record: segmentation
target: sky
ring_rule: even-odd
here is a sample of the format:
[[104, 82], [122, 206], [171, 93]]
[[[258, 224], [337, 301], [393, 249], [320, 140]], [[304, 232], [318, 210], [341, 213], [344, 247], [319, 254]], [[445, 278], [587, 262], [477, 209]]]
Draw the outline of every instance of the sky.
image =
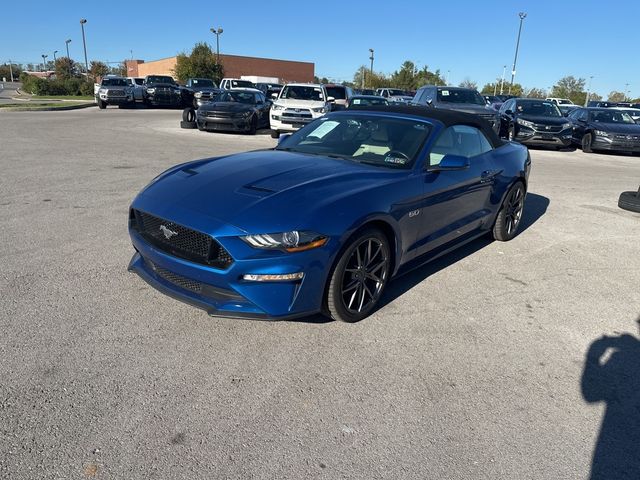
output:
[[337, 81], [350, 80], [361, 65], [369, 65], [369, 49], [374, 48], [374, 70], [389, 74], [398, 69], [404, 60], [411, 60], [420, 68], [439, 69], [452, 85], [467, 78], [482, 86], [500, 77], [506, 64], [506, 81], [510, 80], [519, 23], [518, 12], [526, 12], [519, 49], [515, 81], [527, 87], [549, 89], [560, 78], [571, 75], [591, 80], [591, 90], [605, 97], [613, 90], [628, 91], [632, 98], [640, 98], [640, 42], [635, 34], [640, 13], [640, 0], [562, 0], [409, 1], [351, 2], [327, 0], [321, 2], [281, 0], [275, 4], [248, 0], [239, 3], [201, 0], [112, 2], [84, 1], [28, 1], [3, 3], [0, 13], [0, 62], [37, 63], [42, 61], [41, 54], [65, 56], [65, 39], [71, 39], [70, 57], [83, 61], [82, 38], [79, 20], [86, 17], [85, 32], [89, 60], [116, 62], [132, 57], [148, 61], [190, 51], [196, 42], [205, 41], [215, 48], [215, 37], [210, 31], [210, 27], [223, 28], [220, 43], [220, 53], [313, 62], [317, 76]]

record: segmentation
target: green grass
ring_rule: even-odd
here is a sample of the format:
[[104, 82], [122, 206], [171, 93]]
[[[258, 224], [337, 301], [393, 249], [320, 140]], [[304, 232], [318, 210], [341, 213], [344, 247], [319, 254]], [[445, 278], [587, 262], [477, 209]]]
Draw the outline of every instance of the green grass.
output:
[[35, 110], [52, 108], [53, 109], [63, 109], [68, 108], [72, 106], [83, 105], [88, 104], [93, 105], [95, 104], [84, 101], [86, 102], [78, 103], [79, 104], [65, 102], [45, 103], [29, 102], [25, 102], [10, 104], [0, 104], [0, 110], [5, 109], [14, 111], [19, 110]]
[[94, 100], [94, 96], [83, 96], [61, 95], [53, 95], [43, 96], [33, 95], [32, 98], [38, 100], [44, 99], [49, 100], [77, 100], [81, 101], [90, 100]]

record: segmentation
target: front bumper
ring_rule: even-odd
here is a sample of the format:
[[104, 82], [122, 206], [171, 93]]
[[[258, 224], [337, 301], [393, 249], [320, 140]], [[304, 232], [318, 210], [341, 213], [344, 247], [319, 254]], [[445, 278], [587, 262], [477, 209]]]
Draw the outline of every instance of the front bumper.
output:
[[151, 105], [156, 106], [161, 106], [178, 107], [182, 105], [182, 97], [177, 95], [148, 95], [146, 98], [146, 102]]
[[572, 130], [570, 127], [559, 132], [550, 132], [540, 131], [533, 128], [521, 126], [517, 126], [516, 134], [514, 139], [520, 143], [526, 145], [569, 147], [572, 143]]
[[632, 153], [640, 153], [640, 140], [626, 139], [611, 137], [604, 137], [596, 135], [593, 137], [592, 149]]
[[[195, 263], [172, 256], [147, 243], [137, 232], [129, 229], [135, 252], [127, 270], [137, 274], [150, 285], [166, 295], [202, 309], [211, 315], [233, 318], [288, 319], [317, 313], [321, 310], [326, 276], [325, 266], [331, 265], [333, 249], [325, 247], [303, 252], [262, 257], [263, 252], [253, 249], [238, 239], [234, 248], [228, 248], [229, 241], [226, 246], [231, 254], [245, 259], [234, 258], [233, 264], [225, 270]], [[244, 274], [285, 274], [303, 272], [303, 280], [271, 282], [248, 281], [243, 279]], [[249, 257], [244, 254], [241, 250], [249, 250]]]
[[222, 117], [198, 115], [196, 121], [199, 129], [214, 131], [235, 131], [244, 132], [249, 131], [251, 127], [250, 120], [251, 117]]
[[310, 115], [312, 116], [301, 116], [303, 115], [293, 116], [284, 112], [271, 110], [269, 115], [270, 127], [272, 130], [282, 132], [294, 132], [310, 123], [318, 118], [322, 117], [325, 113], [313, 112]]
[[114, 105], [120, 105], [134, 103], [134, 98], [132, 95], [120, 96], [110, 96], [107, 94], [98, 94], [97, 98], [108, 104]]

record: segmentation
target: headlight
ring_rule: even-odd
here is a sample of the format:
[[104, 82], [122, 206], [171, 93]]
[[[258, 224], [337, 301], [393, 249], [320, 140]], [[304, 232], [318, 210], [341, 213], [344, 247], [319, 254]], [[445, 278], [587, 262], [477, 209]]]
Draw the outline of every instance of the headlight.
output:
[[177, 89], [175, 89], [174, 92], [174, 94], [179, 95], [181, 95], [181, 90]]
[[562, 127], [562, 130], [568, 129], [573, 127], [572, 126], [571, 123], [564, 123], [566, 124], [562, 124], [561, 129]]
[[594, 134], [597, 136], [609, 137], [608, 136], [608, 132], [600, 130], [594, 130]]
[[100, 88], [98, 92], [100, 94], [106, 94], [107, 90], [108, 89]]
[[147, 90], [147, 94], [148, 93], [152, 94], [155, 93], [155, 88], [148, 88]]
[[326, 113], [329, 111], [329, 107], [325, 106], [322, 107], [312, 108], [312, 111], [318, 113]]
[[519, 118], [517, 118], [517, 122], [518, 124], [529, 128], [533, 128], [534, 124], [535, 123]]
[[252, 247], [260, 249], [277, 249], [284, 250], [288, 252], [295, 252], [307, 250], [320, 247], [327, 243], [328, 237], [322, 235], [311, 231], [292, 231], [282, 233], [251, 235], [239, 237]]
[[271, 108], [275, 111], [282, 110], [285, 108], [283, 105], [275, 104], [273, 104]]
[[202, 92], [196, 92], [194, 95], [195, 98], [201, 98], [202, 96]]
[[247, 112], [243, 112], [242, 115], [245, 118], [247, 118], [252, 115], [253, 112], [251, 111], [245, 111]]

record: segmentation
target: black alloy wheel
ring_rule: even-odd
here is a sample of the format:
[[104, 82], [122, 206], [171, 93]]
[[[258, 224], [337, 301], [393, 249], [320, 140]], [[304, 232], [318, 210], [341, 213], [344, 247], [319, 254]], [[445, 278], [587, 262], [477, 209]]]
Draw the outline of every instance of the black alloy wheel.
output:
[[258, 124], [258, 120], [256, 115], [254, 114], [251, 119], [249, 128], [248, 133], [251, 135], [255, 135], [257, 131]]
[[515, 237], [522, 218], [524, 209], [525, 195], [526, 194], [524, 185], [521, 181], [517, 181], [512, 187], [506, 197], [496, 219], [493, 230], [493, 238], [499, 241], [508, 241]]
[[353, 240], [342, 254], [332, 274], [326, 293], [326, 308], [328, 315], [334, 319], [350, 323], [359, 321], [369, 315], [374, 309], [380, 298], [389, 278], [391, 265], [389, 243], [385, 235], [377, 229], [366, 229]]
[[581, 144], [582, 150], [585, 153], [591, 153], [593, 152], [592, 145], [592, 137], [591, 133], [586, 133], [582, 138]]

